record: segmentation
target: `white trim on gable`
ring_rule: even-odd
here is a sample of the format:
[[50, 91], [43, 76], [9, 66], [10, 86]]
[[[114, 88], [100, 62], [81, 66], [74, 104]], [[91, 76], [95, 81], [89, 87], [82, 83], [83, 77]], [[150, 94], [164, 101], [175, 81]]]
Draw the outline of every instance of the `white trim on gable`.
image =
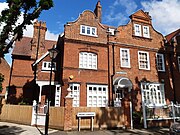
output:
[[46, 53], [42, 55], [39, 59], [34, 62], [32, 66], [34, 66], [40, 62], [42, 60], [48, 55], [49, 55], [49, 51], [46, 52]]

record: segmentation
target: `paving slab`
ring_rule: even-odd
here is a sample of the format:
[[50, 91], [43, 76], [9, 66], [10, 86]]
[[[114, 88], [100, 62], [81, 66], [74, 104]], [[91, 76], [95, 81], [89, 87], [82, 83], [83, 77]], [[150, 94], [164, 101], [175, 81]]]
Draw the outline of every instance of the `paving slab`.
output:
[[[131, 129], [125, 130], [121, 129], [111, 130], [104, 130], [106, 129], [101, 130], [97, 130], [97, 129], [93, 131], [87, 130], [75, 131], [68, 131], [70, 132], [61, 131], [53, 129], [49, 129], [48, 131], [49, 135], [169, 135], [169, 129], [167, 128], [151, 128], [149, 129]], [[13, 123], [5, 122], [0, 122], [0, 135], [43, 135], [44, 133], [44, 127], [37, 127], [26, 125], [17, 124]]]

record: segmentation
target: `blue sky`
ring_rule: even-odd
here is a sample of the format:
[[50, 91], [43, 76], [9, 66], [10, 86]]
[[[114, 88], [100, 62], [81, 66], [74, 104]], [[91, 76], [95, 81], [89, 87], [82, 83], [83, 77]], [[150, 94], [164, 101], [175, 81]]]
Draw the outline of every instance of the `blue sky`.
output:
[[[141, 9], [147, 12], [151, 15], [152, 19], [152, 22], [155, 29], [160, 32], [164, 35], [166, 35], [175, 30], [179, 28], [180, 28], [180, 0], [101, 0], [102, 10], [102, 23], [105, 24], [117, 27], [118, 26], [127, 24], [129, 20], [129, 16], [138, 10]], [[71, 21], [75, 21], [78, 17], [80, 13], [81, 13], [85, 10], [89, 10], [94, 11], [94, 9], [98, 0], [54, 0], [54, 7], [47, 11], [44, 11], [38, 19], [39, 20], [46, 22], [46, 23], [48, 30], [46, 35], [46, 39], [57, 40], [58, 35], [62, 33], [64, 29], [64, 24]], [[33, 28], [32, 26], [28, 26], [26, 31], [24, 31], [24, 35], [32, 37], [33, 32]], [[6, 7], [7, 7], [7, 5], [6, 0], [0, 0], [0, 11]], [[6, 56], [6, 58], [11, 65], [11, 63], [10, 54]]]

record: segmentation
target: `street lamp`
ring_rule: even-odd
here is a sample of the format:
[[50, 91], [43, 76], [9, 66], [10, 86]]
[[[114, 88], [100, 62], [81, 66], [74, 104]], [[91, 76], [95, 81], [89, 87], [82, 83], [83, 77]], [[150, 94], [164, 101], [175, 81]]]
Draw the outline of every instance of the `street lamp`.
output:
[[50, 107], [49, 103], [50, 105], [51, 93], [51, 88], [52, 74], [52, 68], [55, 67], [53, 63], [53, 62], [56, 57], [58, 53], [58, 50], [54, 48], [54, 46], [50, 49], [48, 49], [49, 54], [51, 61], [51, 67], [50, 74], [50, 78], [49, 89], [50, 87], [49, 93], [47, 97], [47, 109], [45, 123], [45, 135], [48, 135], [48, 131], [49, 121], [49, 105]]

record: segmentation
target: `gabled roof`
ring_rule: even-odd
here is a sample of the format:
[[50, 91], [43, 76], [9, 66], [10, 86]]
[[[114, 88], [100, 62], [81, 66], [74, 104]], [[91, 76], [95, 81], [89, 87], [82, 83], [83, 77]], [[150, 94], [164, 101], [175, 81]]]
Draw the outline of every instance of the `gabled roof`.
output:
[[180, 34], [180, 29], [177, 29], [177, 30], [165, 36], [167, 41], [167, 42], [172, 41], [170, 40], [176, 36], [176, 35]]
[[31, 56], [31, 46], [32, 38], [28, 37], [23, 37], [20, 41], [16, 41], [15, 44], [15, 46], [13, 50], [12, 55], [18, 55], [27, 56]]
[[[15, 42], [15, 46], [13, 50], [12, 55], [28, 56], [31, 56], [31, 46], [33, 38], [27, 37], [23, 37], [20, 41], [17, 41]], [[45, 42], [43, 46], [44, 48], [44, 52], [42, 53], [45, 53], [48, 49], [52, 48], [52, 45], [56, 44], [56, 41], [49, 40], [45, 40]]]
[[135, 20], [138, 21], [142, 20], [144, 22], [151, 24], [151, 17], [148, 12], [144, 12], [143, 10], [138, 10], [138, 11], [129, 16], [131, 20]]

